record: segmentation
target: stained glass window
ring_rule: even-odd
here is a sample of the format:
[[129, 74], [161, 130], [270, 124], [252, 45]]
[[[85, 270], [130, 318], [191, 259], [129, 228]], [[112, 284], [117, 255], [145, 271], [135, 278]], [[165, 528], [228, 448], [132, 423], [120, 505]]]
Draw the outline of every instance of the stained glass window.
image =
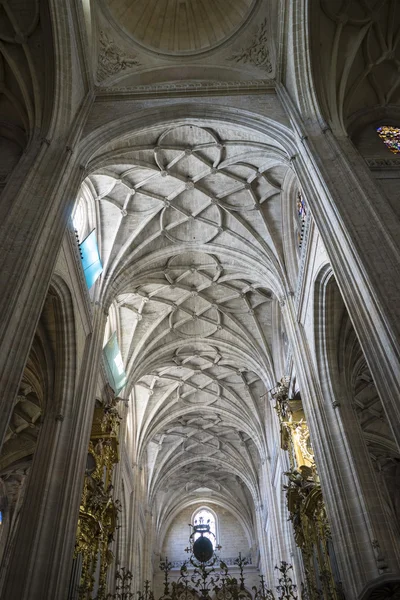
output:
[[298, 214], [301, 221], [304, 222], [306, 218], [306, 208], [304, 200], [301, 194], [301, 192], [298, 192], [298, 199], [297, 204]]
[[378, 135], [383, 141], [386, 146], [391, 152], [395, 154], [400, 153], [400, 128], [393, 127], [389, 126], [382, 126], [377, 128]]
[[300, 191], [299, 190], [297, 197], [297, 213], [299, 225], [298, 228], [298, 244], [300, 249], [302, 244], [305, 224], [306, 220], [307, 211], [304, 199]]

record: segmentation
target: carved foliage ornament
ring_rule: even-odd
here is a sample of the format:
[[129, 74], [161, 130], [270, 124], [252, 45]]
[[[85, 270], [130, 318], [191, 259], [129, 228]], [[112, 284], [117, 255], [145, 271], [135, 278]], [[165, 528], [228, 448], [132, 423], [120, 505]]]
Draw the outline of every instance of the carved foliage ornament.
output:
[[254, 36], [250, 45], [233, 54], [229, 59], [230, 60], [239, 63], [251, 64], [257, 67], [261, 67], [269, 73], [272, 73], [272, 66], [269, 53], [268, 44], [267, 23], [267, 19], [264, 19]]
[[105, 31], [101, 30], [99, 39], [100, 49], [98, 60], [97, 75], [97, 80], [102, 81], [109, 77], [134, 66], [140, 66], [140, 63], [134, 55], [128, 56], [108, 35]]

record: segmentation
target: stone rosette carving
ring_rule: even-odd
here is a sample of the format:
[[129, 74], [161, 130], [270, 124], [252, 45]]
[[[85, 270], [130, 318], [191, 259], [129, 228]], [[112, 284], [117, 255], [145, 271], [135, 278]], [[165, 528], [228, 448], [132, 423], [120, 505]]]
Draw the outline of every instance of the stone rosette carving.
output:
[[248, 46], [243, 48], [239, 51], [235, 53], [228, 59], [237, 63], [251, 64], [257, 67], [261, 67], [269, 73], [272, 73], [272, 67], [268, 45], [267, 20], [266, 17], [259, 27], [258, 31], [254, 35], [252, 41]]
[[99, 42], [100, 48], [97, 71], [97, 79], [99, 82], [103, 81], [109, 77], [117, 74], [131, 67], [140, 66], [140, 64], [135, 55], [127, 55], [109, 36], [104, 30], [101, 30]]

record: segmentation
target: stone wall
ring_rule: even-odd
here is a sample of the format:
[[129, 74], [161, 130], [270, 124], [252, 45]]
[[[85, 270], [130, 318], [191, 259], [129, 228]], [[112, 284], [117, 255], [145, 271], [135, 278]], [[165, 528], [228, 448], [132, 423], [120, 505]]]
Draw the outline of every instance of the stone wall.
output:
[[[234, 515], [226, 510], [208, 503], [209, 507], [216, 513], [218, 521], [218, 542], [223, 546], [219, 556], [226, 558], [234, 558], [241, 552], [244, 556], [248, 555], [250, 550], [248, 541], [242, 526], [234, 516]], [[188, 545], [188, 540], [190, 533], [188, 525], [191, 521], [194, 511], [202, 505], [200, 504], [187, 508], [178, 514], [173, 521], [168, 530], [162, 546], [162, 556], [168, 556], [169, 561], [176, 561], [185, 560], [189, 557], [185, 550]]]

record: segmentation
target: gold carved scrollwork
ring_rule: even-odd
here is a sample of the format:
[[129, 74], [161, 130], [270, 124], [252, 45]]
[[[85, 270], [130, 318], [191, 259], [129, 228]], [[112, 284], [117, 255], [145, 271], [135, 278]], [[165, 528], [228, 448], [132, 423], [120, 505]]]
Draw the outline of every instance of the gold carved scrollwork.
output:
[[331, 542], [331, 535], [312, 447], [308, 428], [300, 398], [289, 399], [288, 392], [289, 388], [287, 380], [282, 379], [273, 393], [281, 429], [281, 448], [288, 452], [290, 468], [285, 474], [288, 480], [284, 488], [286, 492], [288, 509], [293, 526], [295, 541], [302, 553], [309, 597], [313, 599], [337, 600], [342, 597], [341, 591], [337, 588], [333, 573], [333, 550]]
[[95, 408], [88, 453], [88, 462], [82, 495], [75, 549], [75, 556], [81, 556], [82, 564], [81, 578], [79, 589], [79, 597], [83, 599], [91, 598], [95, 582], [95, 573], [99, 573], [98, 578], [98, 592], [97, 597], [101, 598], [105, 595], [107, 570], [113, 559], [113, 555], [110, 548], [117, 525], [120, 502], [113, 498], [112, 478], [114, 466], [119, 461], [118, 448], [118, 441], [120, 418], [115, 402], [107, 405], [99, 405]]

